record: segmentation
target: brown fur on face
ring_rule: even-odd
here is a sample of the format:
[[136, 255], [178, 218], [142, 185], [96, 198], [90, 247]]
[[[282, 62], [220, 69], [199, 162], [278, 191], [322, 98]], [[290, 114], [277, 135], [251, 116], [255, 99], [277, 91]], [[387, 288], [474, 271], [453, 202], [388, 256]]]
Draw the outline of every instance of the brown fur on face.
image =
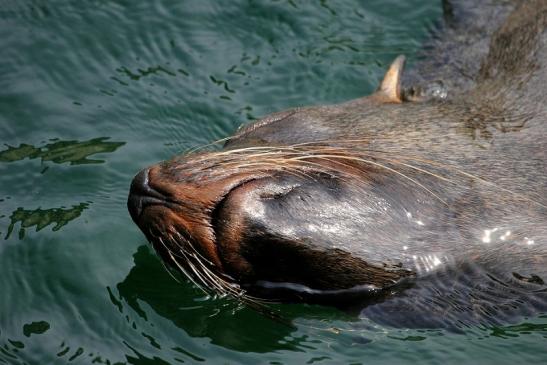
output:
[[[251, 286], [259, 282], [294, 283], [315, 290], [330, 291], [367, 285], [386, 290], [407, 277], [425, 278], [436, 270], [470, 262], [502, 275], [518, 271], [517, 277], [528, 278], [546, 275], [546, 268], [531, 259], [547, 255], [547, 176], [545, 85], [547, 81], [546, 3], [541, 1], [522, 3], [494, 36], [490, 51], [469, 90], [453, 90], [450, 98], [405, 98], [401, 84], [403, 58], [398, 58], [389, 69], [377, 92], [370, 96], [336, 105], [301, 108], [273, 114], [242, 129], [229, 139], [222, 151], [190, 154], [153, 166], [147, 170], [147, 187], [135, 187], [132, 216], [163, 257], [207, 285], [224, 290], [232, 285]], [[150, 188], [160, 198], [138, 201], [140, 192]]]

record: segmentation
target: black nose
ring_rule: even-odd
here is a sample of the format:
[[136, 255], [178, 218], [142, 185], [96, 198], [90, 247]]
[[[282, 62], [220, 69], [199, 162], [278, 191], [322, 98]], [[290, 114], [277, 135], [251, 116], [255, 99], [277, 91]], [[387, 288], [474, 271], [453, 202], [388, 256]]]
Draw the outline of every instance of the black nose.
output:
[[136, 223], [142, 211], [143, 205], [143, 198], [147, 195], [148, 185], [148, 177], [149, 169], [147, 168], [142, 170], [136, 175], [132, 181], [128, 198], [127, 207], [132, 218]]
[[156, 204], [164, 204], [166, 201], [166, 197], [161, 193], [150, 186], [149, 177], [150, 168], [147, 168], [140, 171], [134, 178], [131, 185], [127, 203], [129, 212], [132, 218], [136, 223], [144, 208], [149, 205]]

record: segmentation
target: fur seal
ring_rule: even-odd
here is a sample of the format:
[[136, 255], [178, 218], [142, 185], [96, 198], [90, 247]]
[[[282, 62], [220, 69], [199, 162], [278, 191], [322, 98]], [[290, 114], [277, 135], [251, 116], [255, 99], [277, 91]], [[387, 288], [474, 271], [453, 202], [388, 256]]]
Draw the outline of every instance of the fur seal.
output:
[[545, 97], [547, 77], [547, 3], [539, 0], [520, 3], [492, 36], [488, 52], [470, 86], [464, 91], [453, 90], [452, 94], [423, 92], [426, 88], [402, 88], [404, 57], [398, 57], [388, 69], [377, 91], [369, 96], [334, 105], [298, 108], [271, 114], [235, 132], [221, 151], [188, 153], [139, 171], [132, 183], [127, 206], [132, 217], [165, 262], [182, 271], [201, 286], [218, 293], [255, 298], [335, 302], [358, 299], [367, 315], [400, 320], [401, 314], [423, 309], [423, 318], [488, 318], [494, 321], [508, 313], [524, 314], [547, 309], [547, 101]]

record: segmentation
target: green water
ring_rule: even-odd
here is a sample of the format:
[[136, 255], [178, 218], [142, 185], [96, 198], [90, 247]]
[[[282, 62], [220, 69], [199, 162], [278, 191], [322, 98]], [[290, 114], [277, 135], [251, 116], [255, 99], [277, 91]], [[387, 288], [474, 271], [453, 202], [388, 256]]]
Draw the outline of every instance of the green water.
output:
[[277, 309], [292, 325], [273, 320], [230, 299], [209, 299], [182, 278], [177, 282], [163, 268], [128, 215], [125, 204], [130, 180], [140, 168], [186, 150], [229, 135], [241, 124], [265, 114], [292, 106], [343, 101], [372, 92], [388, 63], [401, 52], [414, 61], [422, 43], [442, 16], [440, 1], [405, 0], [393, 1], [256, 1], [248, 0], [214, 1], [0, 0], [0, 364], [306, 364], [384, 364], [540, 363], [547, 360], [547, 316], [526, 319], [523, 323], [497, 328], [470, 328], [466, 333], [382, 327], [331, 309], [304, 305], [277, 305]]

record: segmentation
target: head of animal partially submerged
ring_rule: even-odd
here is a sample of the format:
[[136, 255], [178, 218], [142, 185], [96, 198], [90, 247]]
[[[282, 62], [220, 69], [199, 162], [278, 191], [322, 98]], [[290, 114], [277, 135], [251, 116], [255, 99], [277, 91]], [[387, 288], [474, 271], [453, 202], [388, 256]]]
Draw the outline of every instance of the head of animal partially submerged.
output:
[[416, 277], [457, 261], [459, 252], [469, 251], [462, 238], [461, 227], [472, 224], [476, 217], [468, 210], [457, 210], [471, 201], [480, 210], [477, 195], [468, 192], [469, 185], [477, 182], [472, 174], [461, 169], [461, 161], [474, 157], [475, 148], [469, 137], [454, 120], [462, 120], [462, 106], [426, 97], [403, 95], [400, 82], [404, 59], [400, 57], [393, 62], [377, 91], [370, 96], [341, 104], [294, 109], [270, 115], [240, 130], [228, 140], [222, 151], [189, 153], [149, 167], [139, 172], [132, 182], [128, 205], [132, 217], [165, 262], [182, 271], [199, 285], [219, 293], [278, 299], [340, 298], [345, 295], [369, 297], [393, 292]]
[[[379, 136], [374, 125], [382, 117], [381, 106], [395, 110], [403, 108], [400, 81], [404, 59], [400, 57], [392, 65], [378, 91], [369, 97], [338, 105], [296, 109], [274, 114], [258, 121], [237, 132], [220, 152], [190, 153], [143, 169], [132, 182], [128, 205], [132, 218], [145, 234], [164, 261], [184, 272], [198, 284], [221, 293], [246, 293], [262, 297], [274, 297], [292, 293], [299, 297], [308, 295], [349, 292], [371, 293], [388, 288], [415, 274], [402, 255], [409, 234], [420, 226], [408, 218], [409, 208], [404, 206], [405, 196], [412, 193], [415, 198], [422, 196], [430, 205], [433, 192], [400, 169], [405, 160], [398, 161], [373, 146]], [[371, 122], [370, 135], [365, 126]]]

